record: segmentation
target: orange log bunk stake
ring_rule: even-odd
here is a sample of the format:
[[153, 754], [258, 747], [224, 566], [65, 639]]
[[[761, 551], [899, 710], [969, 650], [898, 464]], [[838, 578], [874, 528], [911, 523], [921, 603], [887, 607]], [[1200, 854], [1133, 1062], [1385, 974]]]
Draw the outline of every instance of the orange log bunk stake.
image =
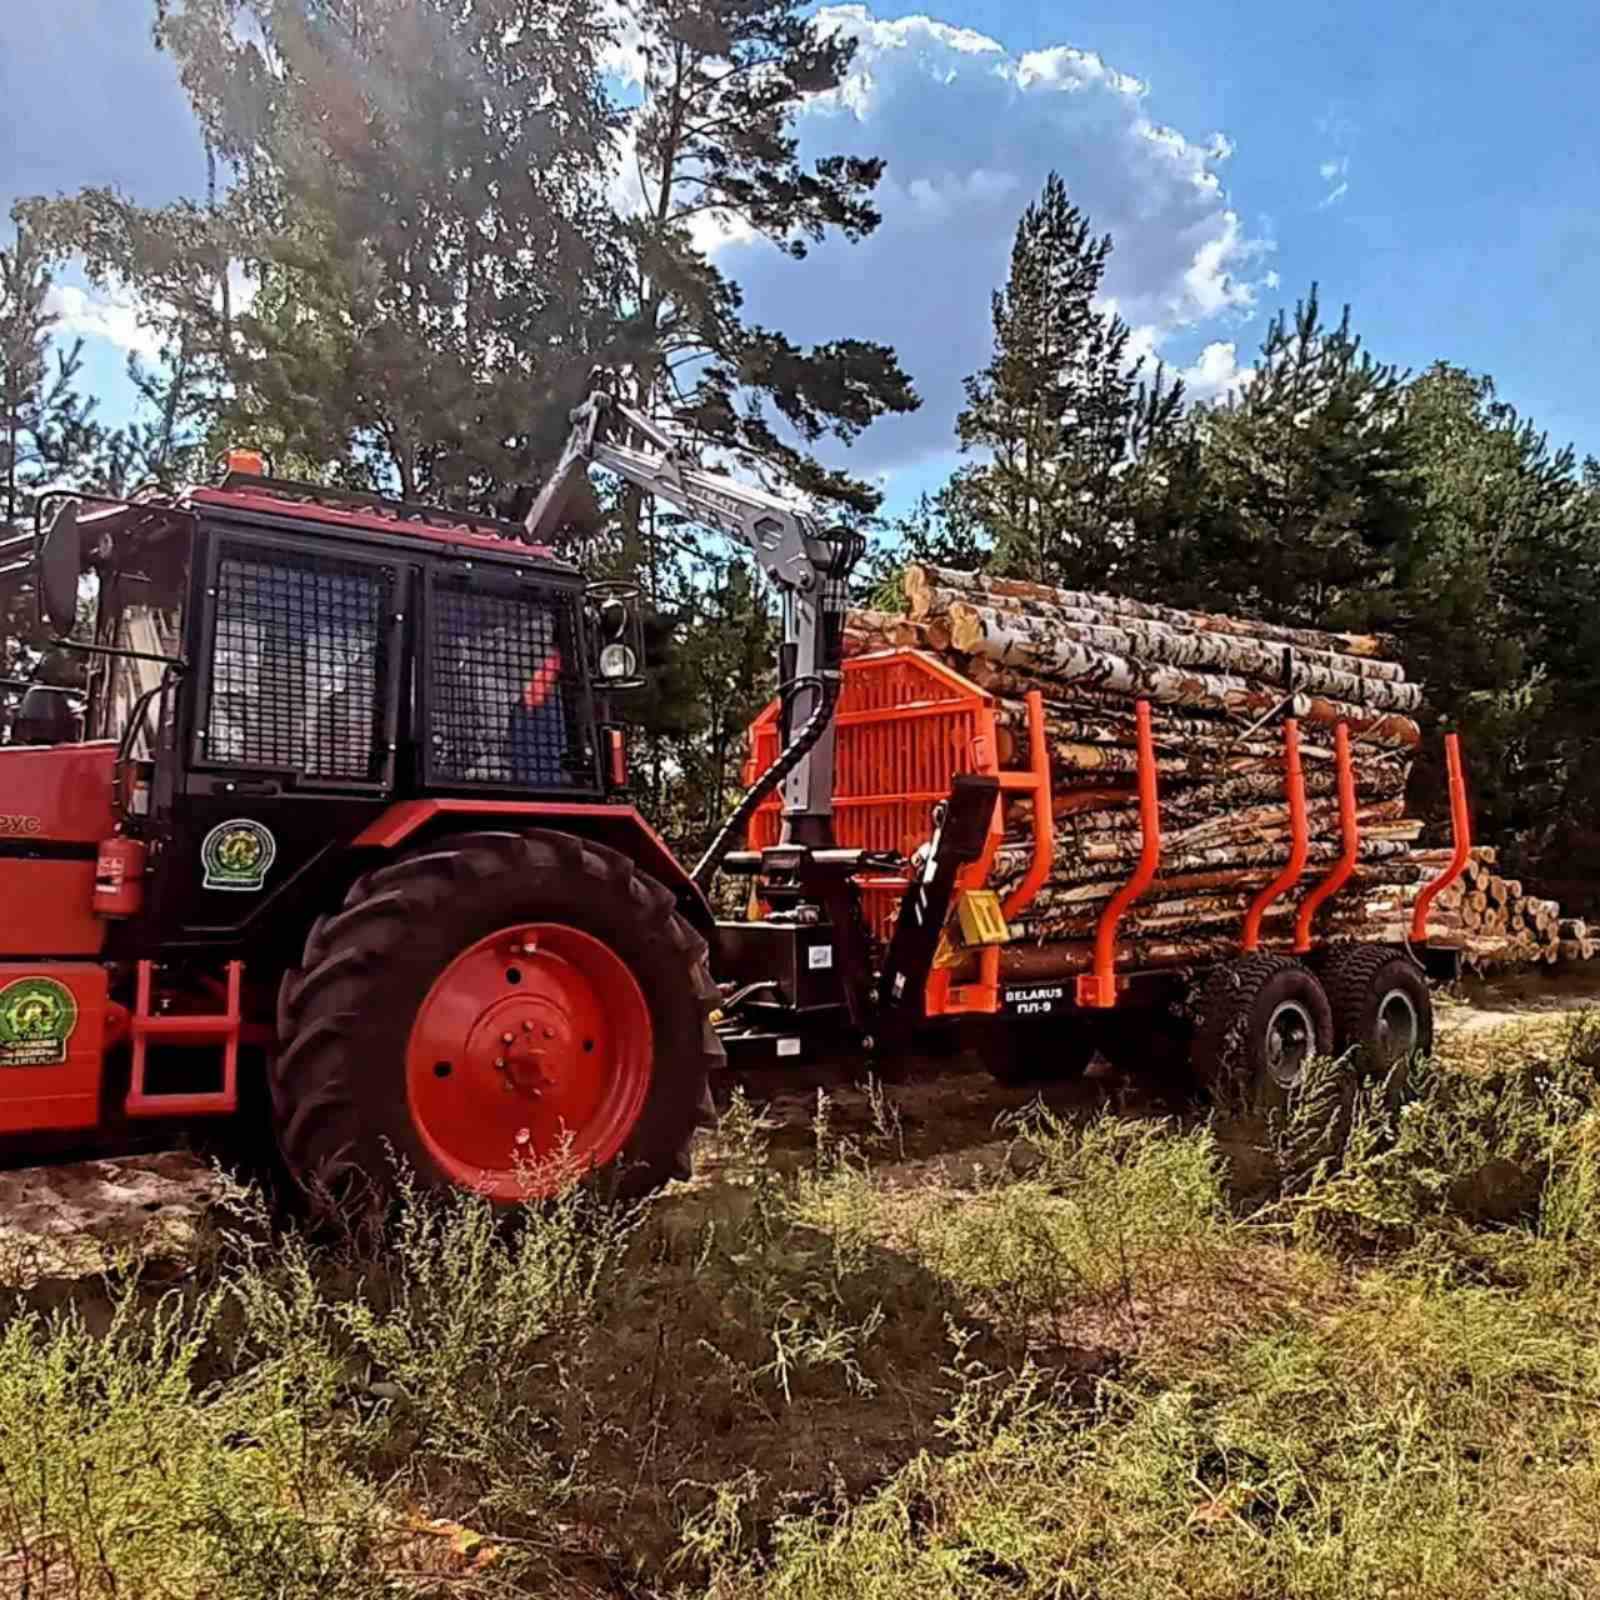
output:
[[1439, 893], [1456, 881], [1466, 866], [1471, 853], [1471, 824], [1460, 752], [1459, 735], [1451, 733], [1444, 738], [1452, 817], [1453, 852], [1450, 862], [1438, 876], [1421, 890], [1415, 903], [1411, 932], [1412, 944], [1428, 943], [1427, 919], [1432, 903]]
[[1255, 899], [1246, 914], [1241, 939], [1241, 948], [1247, 954], [1259, 949], [1261, 923], [1265, 912], [1273, 902], [1297, 883], [1303, 871], [1309, 851], [1309, 841], [1303, 775], [1301, 763], [1298, 721], [1291, 718], [1284, 721], [1286, 780], [1292, 840], [1290, 858], [1285, 868]]
[[1321, 905], [1341, 889], [1355, 870], [1358, 858], [1360, 835], [1348, 724], [1341, 722], [1335, 727], [1335, 756], [1342, 843], [1342, 853], [1335, 865], [1302, 901], [1297, 917], [1293, 949], [1296, 954], [1305, 954], [1312, 948], [1311, 927], [1314, 916]]
[[1075, 993], [1079, 1007], [1109, 1009], [1116, 1005], [1117, 985], [1114, 973], [1116, 935], [1122, 918], [1130, 906], [1147, 890], [1158, 868], [1161, 848], [1160, 817], [1150, 707], [1146, 700], [1136, 702], [1137, 770], [1142, 849], [1133, 874], [1108, 904], [1097, 925], [1093, 972], [1078, 976]]

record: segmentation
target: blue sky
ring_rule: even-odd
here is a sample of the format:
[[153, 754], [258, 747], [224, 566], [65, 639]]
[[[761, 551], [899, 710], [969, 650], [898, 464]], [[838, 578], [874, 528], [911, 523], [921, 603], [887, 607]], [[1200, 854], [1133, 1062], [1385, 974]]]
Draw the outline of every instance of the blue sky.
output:
[[[885, 155], [884, 228], [864, 246], [829, 245], [799, 268], [758, 242], [721, 241], [718, 259], [744, 284], [752, 314], [803, 339], [853, 334], [893, 341], [926, 400], [921, 416], [876, 428], [850, 453], [857, 468], [881, 477], [895, 506], [948, 471], [961, 377], [985, 356], [988, 293], [1001, 276], [1016, 216], [1053, 166], [1117, 247], [1107, 288], [1146, 346], [1211, 393], [1247, 368], [1270, 313], [1318, 279], [1327, 305], [1352, 302], [1355, 326], [1378, 356], [1415, 368], [1442, 357], [1485, 372], [1555, 440], [1600, 454], [1595, 263], [1600, 260], [1600, 38], [1591, 7], [1560, 0], [1521, 15], [1482, 0], [1209, 5], [1143, 0], [1136, 20], [1022, 0], [941, 0], [923, 9], [847, 4], [823, 14], [861, 40], [857, 72], [844, 95], [807, 113], [801, 133], [808, 152], [844, 148]], [[0, 4], [0, 195], [112, 183], [151, 203], [201, 191], [205, 169], [172, 63], [153, 52], [144, 0], [53, 0], [48, 28], [33, 7]], [[139, 338], [133, 311], [71, 293], [63, 307], [89, 338], [90, 372], [111, 417], [124, 408], [123, 347]]]

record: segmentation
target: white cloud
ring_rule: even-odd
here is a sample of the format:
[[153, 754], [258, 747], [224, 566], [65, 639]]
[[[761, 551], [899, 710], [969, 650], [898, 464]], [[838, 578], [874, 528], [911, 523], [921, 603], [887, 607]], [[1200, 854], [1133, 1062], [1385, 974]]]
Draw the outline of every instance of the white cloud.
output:
[[1214, 341], [1207, 344], [1193, 364], [1180, 370], [1190, 400], [1201, 401], [1223, 398], [1247, 385], [1254, 378], [1254, 369], [1238, 366], [1237, 347], [1232, 341]]
[[160, 358], [160, 341], [155, 332], [141, 323], [139, 303], [130, 295], [119, 291], [88, 290], [75, 286], [58, 284], [52, 286], [47, 295], [46, 308], [56, 318], [55, 333], [70, 338], [82, 337], [103, 339], [122, 350], [134, 353], [150, 362]]
[[1259, 293], [1277, 285], [1265, 259], [1273, 248], [1230, 199], [1220, 174], [1234, 147], [1224, 134], [1193, 137], [1160, 121], [1139, 77], [1067, 42], [1016, 55], [983, 34], [921, 15], [882, 20], [861, 4], [825, 6], [817, 15], [822, 27], [854, 36], [858, 49], [845, 84], [812, 102], [798, 123], [802, 160], [837, 152], [884, 157], [888, 165], [875, 197], [884, 222], [860, 245], [829, 239], [796, 264], [760, 240], [722, 245], [718, 262], [741, 283], [750, 317], [802, 341], [858, 337], [893, 344], [925, 401], [919, 414], [877, 422], [847, 455], [848, 466], [863, 475], [904, 467], [950, 449], [962, 378], [982, 365], [991, 348], [990, 295], [1004, 280], [1017, 219], [1055, 169], [1096, 230], [1110, 232], [1115, 242], [1103, 294], [1135, 330], [1130, 345], [1152, 357], [1179, 335], [1191, 349], [1211, 335], [1193, 369], [1194, 387], [1213, 394], [1237, 379], [1238, 366], [1222, 367], [1229, 334], [1255, 312]]
[[1321, 209], [1335, 205], [1349, 190], [1348, 174], [1350, 163], [1348, 155], [1329, 158], [1320, 163], [1318, 171], [1324, 184], [1332, 185], [1320, 203]]

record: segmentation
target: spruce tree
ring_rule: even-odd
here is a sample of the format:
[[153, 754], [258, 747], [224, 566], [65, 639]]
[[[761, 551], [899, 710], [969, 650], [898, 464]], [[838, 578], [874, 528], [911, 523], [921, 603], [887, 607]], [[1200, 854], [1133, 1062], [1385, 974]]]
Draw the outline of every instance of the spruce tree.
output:
[[966, 380], [967, 405], [957, 419], [962, 450], [983, 452], [985, 458], [959, 471], [946, 492], [952, 511], [988, 532], [992, 566], [1005, 573], [1074, 586], [1104, 584], [1118, 571], [1129, 532], [1128, 466], [1171, 431], [1182, 406], [1182, 385], [1157, 372], [1146, 382], [1142, 360], [1129, 360], [1130, 330], [1121, 318], [1096, 306], [1113, 245], [1109, 235], [1094, 236], [1089, 219], [1069, 200], [1064, 182], [1052, 172], [1038, 201], [1027, 207], [1015, 234], [1007, 283], [991, 299], [995, 352], [986, 367]]

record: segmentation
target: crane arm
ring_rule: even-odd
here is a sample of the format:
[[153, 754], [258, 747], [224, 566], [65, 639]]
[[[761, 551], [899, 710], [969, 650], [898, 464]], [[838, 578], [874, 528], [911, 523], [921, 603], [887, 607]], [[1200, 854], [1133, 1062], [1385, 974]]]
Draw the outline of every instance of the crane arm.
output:
[[819, 537], [808, 517], [776, 495], [723, 474], [706, 471], [686, 458], [678, 442], [649, 418], [598, 390], [570, 415], [573, 427], [559, 462], [530, 509], [525, 522], [529, 541], [543, 544], [571, 519], [575, 500], [587, 492], [587, 467], [599, 466], [751, 549], [764, 573], [781, 589], [811, 592], [836, 571], [844, 557], [838, 535]]
[[599, 466], [745, 546], [782, 595], [783, 646], [778, 669], [787, 721], [804, 727], [791, 759], [783, 759], [785, 839], [815, 847], [831, 846], [834, 737], [830, 713], [839, 688], [847, 577], [865, 542], [851, 530], [820, 532], [811, 518], [768, 491], [701, 468], [686, 456], [675, 439], [646, 416], [597, 389], [571, 414], [572, 430], [554, 472], [538, 493], [525, 519], [526, 538], [544, 544], [563, 527], [588, 521], [594, 505], [587, 468]]

